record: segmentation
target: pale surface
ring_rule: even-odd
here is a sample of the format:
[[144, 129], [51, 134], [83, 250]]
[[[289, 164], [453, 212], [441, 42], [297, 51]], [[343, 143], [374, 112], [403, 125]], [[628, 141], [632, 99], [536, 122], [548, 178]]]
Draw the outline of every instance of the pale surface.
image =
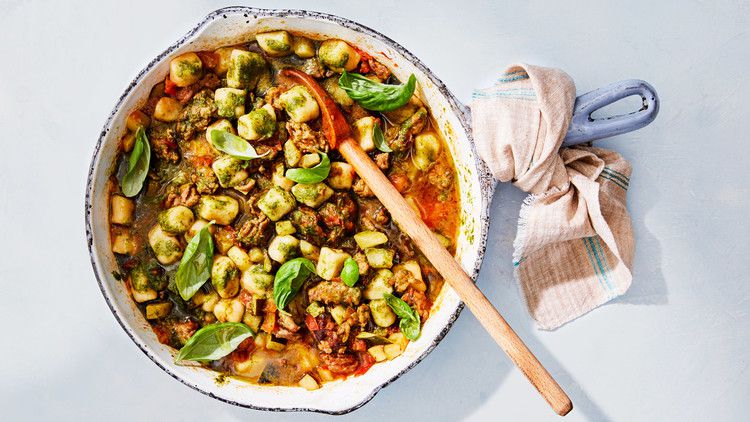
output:
[[[749, 2], [671, 2], [631, 1], [608, 7], [597, 1], [578, 2], [571, 11], [568, 2], [431, 2], [421, 6], [389, 1], [366, 3], [350, 0], [319, 4], [316, 9], [355, 19], [396, 39], [424, 61], [462, 101], [469, 101], [472, 87], [488, 85], [508, 62], [523, 61], [563, 68], [574, 77], [580, 93], [618, 79], [641, 78], [653, 83], [662, 98], [662, 111], [656, 122], [642, 131], [598, 144], [616, 149], [634, 162], [629, 201], [638, 243], [634, 285], [625, 297], [551, 333], [534, 329], [511, 275], [511, 245], [522, 194], [511, 186], [500, 186], [493, 207], [489, 248], [478, 284], [566, 389], [576, 406], [567, 421], [691, 420], [747, 420], [746, 403], [750, 395], [748, 319], [750, 296], [747, 217], [750, 201], [747, 173], [748, 67], [750, 63]], [[132, 76], [220, 2], [79, 2], [0, 1], [0, 124], [4, 159], [0, 171], [0, 277], [3, 289], [0, 301], [4, 323], [0, 356], [0, 407], [4, 420], [323, 420], [319, 415], [265, 413], [228, 406], [187, 388], [158, 369], [129, 340], [110, 313], [96, 285], [88, 259], [83, 227], [83, 194], [90, 156], [104, 120]], [[427, 359], [360, 410], [336, 420], [559, 420], [466, 311], [438, 348]], [[256, 1], [254, 6], [281, 7], [280, 2]], [[282, 6], [304, 8], [309, 2], [295, 1]]]

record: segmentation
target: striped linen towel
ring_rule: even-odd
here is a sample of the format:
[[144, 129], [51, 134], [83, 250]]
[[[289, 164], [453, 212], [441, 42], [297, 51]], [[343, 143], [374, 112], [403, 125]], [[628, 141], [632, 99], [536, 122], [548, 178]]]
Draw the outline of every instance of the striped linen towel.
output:
[[511, 66], [492, 87], [475, 91], [471, 105], [474, 135], [478, 151], [498, 181], [509, 182], [529, 193], [521, 209], [514, 249], [513, 264], [530, 313], [541, 329], [554, 329], [623, 294], [630, 287], [634, 242], [630, 219], [626, 206], [626, 194], [631, 172], [631, 165], [618, 153], [598, 148], [582, 146], [560, 148], [569, 125], [575, 99], [575, 87], [571, 78], [560, 70], [522, 64]]

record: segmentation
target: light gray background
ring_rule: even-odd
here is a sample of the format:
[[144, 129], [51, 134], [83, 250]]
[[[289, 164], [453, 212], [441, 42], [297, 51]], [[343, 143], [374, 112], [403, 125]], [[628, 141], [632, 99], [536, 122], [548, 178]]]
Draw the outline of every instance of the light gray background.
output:
[[[629, 202], [638, 243], [633, 286], [625, 296], [552, 333], [535, 330], [511, 275], [511, 245], [522, 194], [511, 186], [500, 186], [494, 200], [488, 251], [478, 283], [569, 393], [576, 407], [567, 421], [638, 420], [748, 420], [745, 411], [750, 396], [748, 314], [750, 303], [748, 228], [747, 136], [750, 52], [750, 4], [741, 1], [515, 2], [437, 1], [422, 4], [400, 1], [363, 2], [346, 0], [327, 3], [257, 1], [255, 6], [311, 8], [351, 18], [391, 36], [423, 60], [463, 102], [469, 100], [472, 88], [486, 86], [509, 62], [522, 61], [563, 68], [573, 76], [581, 93], [621, 78], [642, 78], [654, 84], [662, 100], [661, 113], [655, 123], [640, 132], [599, 143], [620, 151], [634, 163]], [[112, 317], [96, 285], [88, 259], [83, 229], [83, 196], [89, 160], [103, 122], [131, 77], [159, 52], [182, 35], [221, 2], [154, 1], [76, 2], [0, 0], [0, 119], [2, 154], [0, 169], [0, 311], [3, 319], [0, 352], [0, 406], [3, 420], [323, 420], [321, 415], [264, 413], [225, 405], [187, 388], [158, 369], [130, 341]], [[366, 407], [337, 420], [554, 420], [558, 419], [488, 337], [472, 315], [465, 311], [440, 346], [419, 366], [380, 393]]]

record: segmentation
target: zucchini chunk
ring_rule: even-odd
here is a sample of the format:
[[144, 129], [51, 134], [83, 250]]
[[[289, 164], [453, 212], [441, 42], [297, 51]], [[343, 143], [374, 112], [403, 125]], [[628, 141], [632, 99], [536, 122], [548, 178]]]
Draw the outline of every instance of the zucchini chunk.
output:
[[293, 121], [299, 123], [310, 121], [318, 117], [320, 112], [319, 106], [317, 102], [305, 87], [301, 85], [296, 85], [280, 95], [278, 101]]
[[197, 212], [200, 217], [207, 221], [213, 220], [220, 225], [227, 225], [231, 223], [237, 215], [239, 211], [239, 204], [237, 200], [229, 196], [223, 195], [204, 195], [200, 197], [197, 207]]
[[371, 267], [376, 269], [391, 268], [393, 264], [394, 251], [390, 249], [376, 248], [369, 248], [365, 250], [365, 254], [368, 262]]
[[256, 35], [256, 40], [261, 49], [267, 54], [272, 57], [282, 57], [291, 54], [292, 50], [292, 38], [288, 32], [283, 30], [279, 31], [269, 32]]
[[294, 208], [296, 204], [295, 198], [290, 193], [279, 187], [273, 186], [256, 202], [258, 207], [270, 220], [275, 222], [279, 220]]
[[351, 71], [355, 69], [359, 63], [361, 58], [357, 51], [347, 43], [341, 40], [331, 39], [322, 42], [318, 50], [318, 57], [321, 63], [333, 71], [341, 74], [344, 70]]
[[306, 309], [306, 312], [311, 315], [311, 316], [316, 317], [320, 315], [325, 312], [325, 307], [318, 302], [314, 301], [310, 303]]
[[354, 239], [358, 246], [363, 250], [377, 246], [386, 243], [388, 240], [387, 236], [383, 233], [378, 231], [365, 230], [354, 235]]
[[202, 62], [197, 54], [191, 52], [180, 55], [174, 58], [170, 61], [170, 69], [169, 78], [173, 83], [179, 87], [186, 87], [199, 81], [202, 76]]

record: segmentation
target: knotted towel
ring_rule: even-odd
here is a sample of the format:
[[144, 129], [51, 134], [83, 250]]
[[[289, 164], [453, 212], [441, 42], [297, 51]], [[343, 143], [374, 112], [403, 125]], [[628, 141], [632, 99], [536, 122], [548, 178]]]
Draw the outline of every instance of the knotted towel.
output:
[[542, 329], [554, 329], [623, 294], [630, 287], [634, 242], [629, 214], [626, 209], [626, 193], [631, 172], [631, 165], [619, 154], [604, 149], [582, 146], [560, 148], [569, 125], [575, 100], [575, 87], [571, 78], [560, 70], [520, 64], [510, 67], [491, 88], [475, 91], [471, 105], [474, 135], [478, 151], [498, 181], [512, 181], [515, 186], [529, 193], [521, 209], [514, 249], [513, 264], [530, 313]]

